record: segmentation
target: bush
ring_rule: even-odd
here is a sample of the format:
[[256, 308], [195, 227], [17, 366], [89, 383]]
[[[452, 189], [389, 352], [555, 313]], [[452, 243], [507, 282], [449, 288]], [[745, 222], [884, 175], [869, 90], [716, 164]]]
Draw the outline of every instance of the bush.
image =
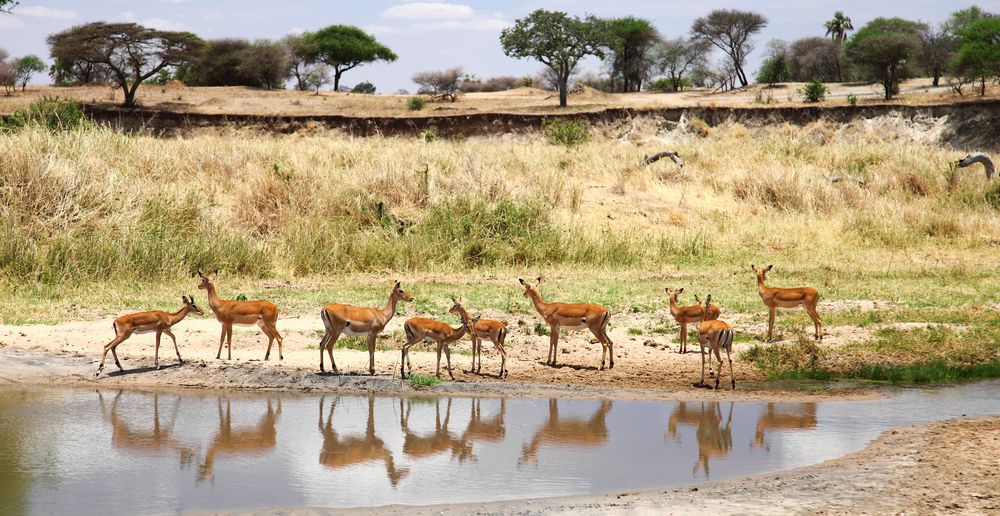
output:
[[0, 128], [13, 131], [21, 129], [32, 124], [37, 124], [51, 131], [68, 130], [84, 127], [89, 127], [93, 125], [93, 121], [84, 113], [81, 103], [75, 100], [47, 96], [42, 99], [34, 102], [26, 109], [19, 110], [12, 114], [7, 120], [0, 122]]
[[372, 94], [376, 93], [376, 88], [371, 82], [365, 81], [358, 84], [351, 89], [351, 93], [366, 94]]
[[418, 111], [423, 109], [426, 105], [426, 101], [421, 97], [412, 97], [408, 100], [407, 105], [408, 109], [412, 111]]
[[803, 96], [804, 102], [815, 103], [824, 100], [825, 96], [828, 92], [828, 88], [820, 81], [814, 79], [805, 85], [805, 86], [800, 92]]
[[853, 94], [849, 94], [846, 98], [847, 102], [850, 106], [856, 106], [857, 104], [857, 96]]
[[545, 136], [549, 143], [570, 146], [578, 145], [589, 141], [591, 136], [589, 124], [585, 120], [571, 119], [549, 118], [551, 119], [544, 119], [542, 123]]

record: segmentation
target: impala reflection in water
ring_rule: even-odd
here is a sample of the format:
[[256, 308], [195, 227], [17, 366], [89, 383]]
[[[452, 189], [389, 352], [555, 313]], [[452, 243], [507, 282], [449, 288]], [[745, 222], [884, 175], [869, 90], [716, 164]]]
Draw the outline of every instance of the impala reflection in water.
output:
[[173, 393], [0, 386], [0, 513], [45, 513], [104, 514], [112, 505], [137, 513], [258, 510], [301, 507], [369, 507], [473, 502], [662, 488], [774, 471], [814, 463], [855, 451], [889, 427], [952, 417], [1000, 413], [1000, 402], [994, 397], [1000, 382], [990, 381], [949, 388], [899, 391], [883, 399], [859, 402], [786, 403], [437, 398], [189, 392]]

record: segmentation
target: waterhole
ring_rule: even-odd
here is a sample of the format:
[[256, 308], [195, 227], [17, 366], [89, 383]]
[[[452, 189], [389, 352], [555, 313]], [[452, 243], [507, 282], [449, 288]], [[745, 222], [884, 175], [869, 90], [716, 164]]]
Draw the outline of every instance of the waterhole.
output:
[[7, 386], [0, 388], [0, 513], [104, 513], [110, 508], [132, 514], [314, 506], [338, 508], [476, 502], [661, 488], [756, 474], [821, 462], [860, 449], [887, 428], [954, 417], [1000, 413], [1000, 381], [988, 381], [951, 387], [899, 390], [873, 401], [802, 403], [365, 397], [354, 396], [239, 393], [150, 392]]

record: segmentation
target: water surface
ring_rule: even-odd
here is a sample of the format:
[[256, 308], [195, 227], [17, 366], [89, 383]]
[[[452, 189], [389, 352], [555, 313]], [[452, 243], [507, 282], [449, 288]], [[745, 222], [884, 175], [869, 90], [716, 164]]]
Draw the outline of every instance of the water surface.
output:
[[135, 391], [0, 387], [0, 513], [48, 513], [103, 514], [108, 510], [137, 513], [255, 509], [296, 506], [346, 507], [475, 502], [659, 488], [743, 476], [815, 463], [860, 449], [886, 428], [965, 415], [1000, 414], [998, 380], [945, 388], [899, 390], [884, 399], [870, 401], [805, 403], [410, 398], [231, 393], [147, 393]]

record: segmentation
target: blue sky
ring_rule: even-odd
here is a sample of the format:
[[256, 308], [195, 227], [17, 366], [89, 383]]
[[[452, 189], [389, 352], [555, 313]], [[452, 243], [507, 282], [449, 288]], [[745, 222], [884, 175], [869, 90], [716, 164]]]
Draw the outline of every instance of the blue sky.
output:
[[[533, 74], [542, 68], [538, 62], [513, 60], [504, 56], [498, 41], [499, 30], [535, 9], [542, 8], [606, 17], [632, 15], [651, 19], [665, 36], [673, 37], [687, 33], [694, 19], [716, 8], [752, 9], [765, 15], [770, 23], [756, 39], [758, 47], [750, 57], [750, 69], [755, 70], [768, 40], [776, 38], [788, 40], [823, 34], [822, 23], [836, 10], [844, 10], [857, 27], [878, 16], [899, 16], [937, 24], [952, 11], [972, 5], [963, 2], [919, 0], [858, 1], [764, 0], [751, 3], [720, 0], [696, 2], [674, 2], [662, 0], [509, 0], [434, 2], [332, 0], [270, 1], [258, 0], [22, 0], [13, 15], [0, 14], [0, 46], [14, 56], [33, 54], [48, 58], [45, 36], [73, 25], [97, 20], [132, 21], [163, 29], [192, 31], [206, 39], [229, 37], [277, 39], [291, 32], [316, 29], [331, 24], [355, 24], [374, 34], [401, 57], [396, 63], [368, 65], [346, 73], [343, 82], [349, 85], [369, 79], [382, 92], [392, 92], [400, 88], [415, 89], [410, 79], [414, 72], [459, 66], [480, 76]], [[986, 10], [1000, 11], [1000, 0], [975, 2]], [[599, 70], [599, 62], [585, 62], [584, 69]]]

